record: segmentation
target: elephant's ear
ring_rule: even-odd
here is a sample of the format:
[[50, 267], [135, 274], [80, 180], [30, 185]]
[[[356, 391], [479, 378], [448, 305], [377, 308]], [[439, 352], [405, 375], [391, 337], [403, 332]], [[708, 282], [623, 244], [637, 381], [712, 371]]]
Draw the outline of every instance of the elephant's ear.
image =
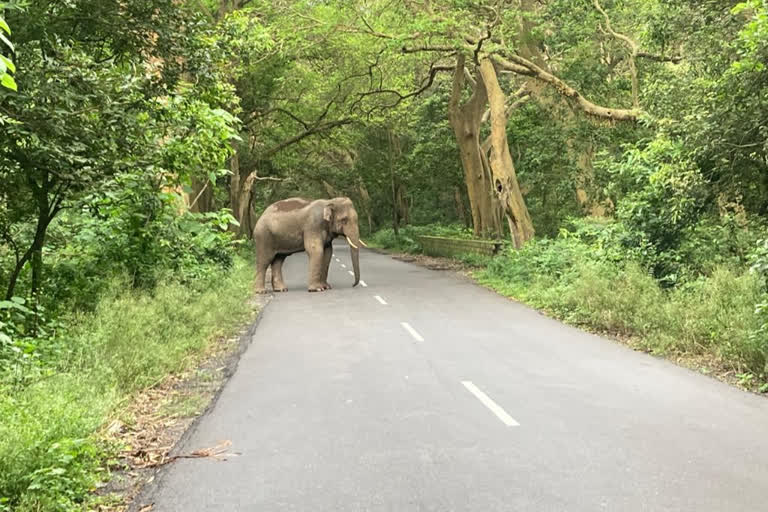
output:
[[323, 214], [323, 219], [327, 222], [331, 222], [334, 212], [332, 205], [327, 205], [324, 207]]

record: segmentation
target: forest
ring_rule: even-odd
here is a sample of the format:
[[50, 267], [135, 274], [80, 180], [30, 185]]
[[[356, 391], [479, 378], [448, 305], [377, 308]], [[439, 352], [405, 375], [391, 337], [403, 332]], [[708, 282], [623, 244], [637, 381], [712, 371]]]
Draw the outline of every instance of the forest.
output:
[[100, 436], [103, 426], [132, 395], [191, 365], [213, 337], [230, 331], [248, 319], [254, 264], [249, 235], [262, 210], [279, 198], [348, 196], [355, 202], [365, 240], [389, 251], [420, 252], [418, 234], [504, 240], [504, 252], [492, 258], [463, 257], [478, 282], [568, 322], [625, 339], [641, 350], [667, 357], [760, 393], [768, 391], [768, 4], [763, 0], [136, 0], [4, 0], [0, 9], [0, 510], [80, 510], [94, 507], [93, 490], [108, 477], [115, 449]]

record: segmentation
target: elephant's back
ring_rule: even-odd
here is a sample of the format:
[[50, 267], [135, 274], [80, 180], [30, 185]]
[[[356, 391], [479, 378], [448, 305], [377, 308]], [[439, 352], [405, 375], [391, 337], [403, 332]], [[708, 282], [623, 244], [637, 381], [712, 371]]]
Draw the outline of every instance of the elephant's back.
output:
[[274, 203], [267, 207], [259, 218], [254, 228], [254, 235], [264, 235], [268, 233], [273, 236], [283, 234], [289, 232], [293, 234], [302, 232], [303, 219], [305, 216], [302, 210], [306, 207], [311, 204], [311, 201], [297, 197], [285, 199]]
[[270, 205], [269, 209], [276, 213], [279, 212], [289, 212], [301, 209], [309, 205], [311, 202], [303, 198], [295, 197], [278, 201]]

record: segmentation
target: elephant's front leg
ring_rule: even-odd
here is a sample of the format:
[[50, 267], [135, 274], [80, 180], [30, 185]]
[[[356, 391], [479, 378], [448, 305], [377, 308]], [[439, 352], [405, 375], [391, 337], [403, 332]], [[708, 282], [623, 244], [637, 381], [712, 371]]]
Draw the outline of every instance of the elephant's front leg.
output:
[[329, 246], [324, 247], [322, 267], [322, 280], [323, 284], [326, 289], [331, 289], [331, 286], [328, 282], [328, 276], [330, 264], [333, 252], [332, 245], [327, 245]]
[[315, 241], [305, 241], [305, 249], [308, 255], [309, 259], [308, 286], [308, 291], [313, 292], [321, 292], [327, 289], [324, 285], [323, 274], [324, 248], [321, 240]]

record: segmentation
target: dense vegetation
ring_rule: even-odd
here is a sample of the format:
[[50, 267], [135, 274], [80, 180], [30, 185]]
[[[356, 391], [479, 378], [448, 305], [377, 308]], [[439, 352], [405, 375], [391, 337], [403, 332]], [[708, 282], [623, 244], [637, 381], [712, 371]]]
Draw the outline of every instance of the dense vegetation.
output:
[[460, 0], [387, 2], [376, 0], [17, 0], [3, 2], [0, 29], [0, 417], [0, 510], [70, 510], [82, 507], [108, 452], [95, 433], [122, 399], [189, 363], [212, 335], [241, 318], [248, 286], [247, 237], [260, 211], [272, 201], [293, 195], [351, 197], [359, 209], [362, 229], [382, 245], [417, 251], [416, 232], [505, 238], [509, 249], [491, 261], [476, 261], [483, 282], [575, 322], [640, 338], [651, 351], [692, 355], [740, 375], [743, 382], [765, 383], [768, 352], [768, 11], [764, 1], [678, 0]]

